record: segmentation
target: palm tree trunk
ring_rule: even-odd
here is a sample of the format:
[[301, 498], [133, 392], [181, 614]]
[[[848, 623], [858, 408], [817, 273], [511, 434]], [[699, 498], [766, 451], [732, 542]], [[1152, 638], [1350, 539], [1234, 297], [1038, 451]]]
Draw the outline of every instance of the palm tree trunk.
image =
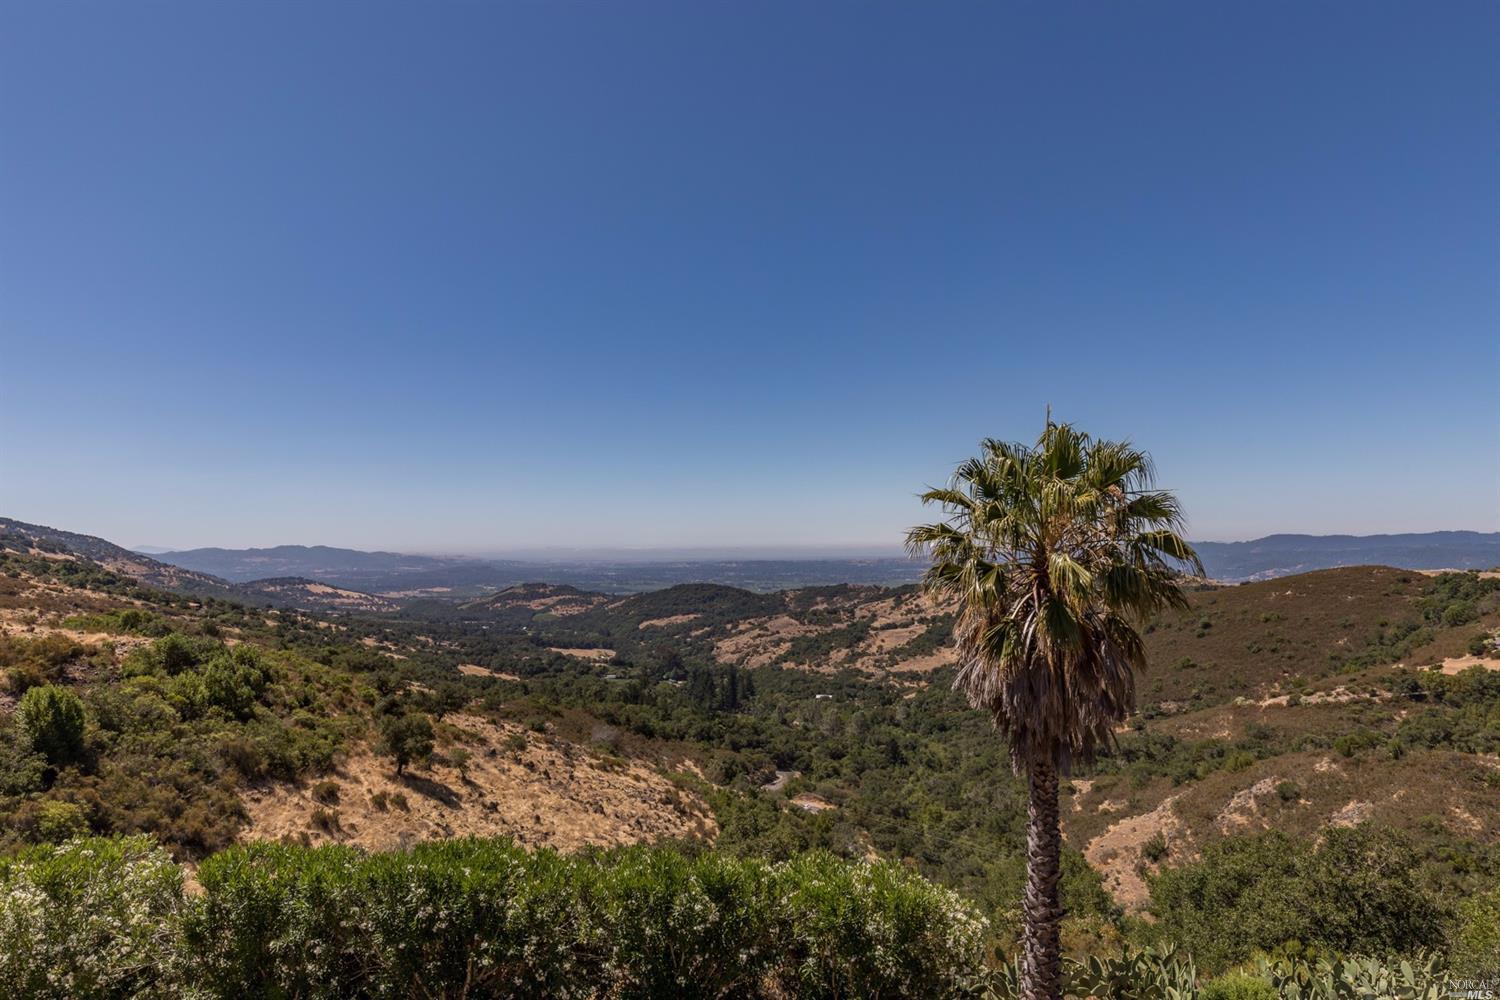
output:
[[1062, 916], [1059, 893], [1060, 871], [1060, 837], [1057, 769], [1049, 762], [1035, 762], [1028, 768], [1029, 804], [1027, 844], [1027, 879], [1023, 902], [1023, 957], [1021, 991], [1022, 1000], [1061, 1000], [1060, 956], [1060, 924]]

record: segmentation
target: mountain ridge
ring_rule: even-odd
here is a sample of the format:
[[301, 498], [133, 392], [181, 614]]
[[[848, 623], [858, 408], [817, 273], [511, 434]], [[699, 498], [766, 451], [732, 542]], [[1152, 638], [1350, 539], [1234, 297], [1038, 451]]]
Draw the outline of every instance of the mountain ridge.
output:
[[[472, 599], [526, 581], [566, 584], [603, 592], [633, 592], [692, 582], [720, 583], [758, 591], [841, 583], [876, 583], [890, 585], [913, 582], [920, 576], [921, 564], [902, 557], [775, 559], [565, 559], [529, 560], [413, 554], [322, 546], [283, 545], [266, 548], [233, 549], [218, 547], [156, 553], [161, 561], [238, 583], [273, 576], [300, 576], [363, 592], [391, 595], [396, 591], [459, 592]], [[1366, 535], [1279, 533], [1240, 542], [1196, 541], [1209, 578], [1232, 583], [1351, 565], [1389, 565], [1408, 570], [1484, 569], [1500, 565], [1500, 532], [1439, 531]]]

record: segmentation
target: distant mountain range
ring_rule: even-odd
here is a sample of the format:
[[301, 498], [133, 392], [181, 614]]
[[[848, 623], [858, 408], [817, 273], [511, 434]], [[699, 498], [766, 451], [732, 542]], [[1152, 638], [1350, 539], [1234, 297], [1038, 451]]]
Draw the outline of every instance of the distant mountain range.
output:
[[1500, 567], [1500, 532], [1445, 531], [1439, 532], [1364, 536], [1280, 534], [1243, 542], [1199, 542], [1194, 544], [1211, 578], [1231, 582], [1272, 578], [1322, 569], [1360, 565], [1383, 565], [1416, 570], [1455, 569], [1486, 569]]
[[313, 546], [288, 546], [260, 549], [207, 548], [156, 553], [155, 559], [239, 583], [275, 576], [312, 578], [346, 589], [390, 596], [459, 598], [485, 595], [520, 583], [543, 582], [609, 593], [625, 593], [655, 590], [685, 582], [710, 582], [761, 591], [834, 584], [900, 585], [917, 579], [921, 567], [904, 557], [770, 559], [663, 559], [659, 553], [638, 558], [567, 558], [560, 556], [543, 560], [491, 559], [414, 555]]
[[[686, 582], [720, 583], [758, 591], [840, 583], [897, 585], [917, 580], [922, 565], [902, 557], [780, 559], [596, 559], [508, 560], [412, 555], [315, 546], [282, 546], [264, 549], [209, 548], [158, 553], [156, 559], [239, 583], [273, 576], [310, 578], [353, 590], [379, 594], [472, 596], [525, 582], [544, 582], [614, 593], [651, 590]], [[1317, 569], [1376, 564], [1411, 569], [1482, 569], [1500, 566], [1500, 533], [1452, 532], [1364, 536], [1275, 535], [1246, 542], [1196, 542], [1210, 578], [1230, 582], [1278, 577]]]
[[[77, 553], [152, 586], [199, 596], [326, 611], [390, 612], [418, 600], [460, 601], [488, 595], [522, 583], [543, 583], [613, 594], [653, 591], [684, 583], [720, 584], [760, 592], [839, 584], [896, 586], [916, 581], [923, 570], [919, 562], [899, 557], [711, 560], [678, 559], [542, 561], [485, 559], [290, 545], [261, 549], [206, 548], [142, 554], [93, 536], [0, 518], [0, 546]], [[1276, 535], [1245, 542], [1196, 542], [1209, 578], [1234, 583], [1354, 565], [1384, 565], [1416, 570], [1500, 568], [1500, 533], [1454, 532], [1365, 536]]]

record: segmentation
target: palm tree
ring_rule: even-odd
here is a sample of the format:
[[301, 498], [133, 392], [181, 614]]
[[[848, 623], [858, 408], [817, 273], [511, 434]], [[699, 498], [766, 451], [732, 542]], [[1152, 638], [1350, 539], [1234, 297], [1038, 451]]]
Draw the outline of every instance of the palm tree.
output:
[[1027, 1000], [1057, 1000], [1060, 996], [1060, 847], [1058, 778], [1112, 743], [1117, 726], [1134, 710], [1136, 672], [1145, 667], [1145, 650], [1136, 626], [1163, 608], [1185, 606], [1181, 569], [1203, 573], [1197, 556], [1181, 535], [1181, 509], [1171, 492], [1154, 490], [1150, 456], [1124, 443], [1098, 440], [1050, 419], [1034, 446], [985, 439], [981, 455], [960, 464], [949, 487], [922, 493], [923, 502], [942, 506], [946, 520], [914, 528], [906, 536], [910, 551], [931, 556], [923, 582], [929, 592], [956, 601], [960, 665], [954, 683], [974, 707], [987, 711], [1009, 746], [1012, 767], [1028, 781], [1027, 878], [1023, 902], [1022, 996]]

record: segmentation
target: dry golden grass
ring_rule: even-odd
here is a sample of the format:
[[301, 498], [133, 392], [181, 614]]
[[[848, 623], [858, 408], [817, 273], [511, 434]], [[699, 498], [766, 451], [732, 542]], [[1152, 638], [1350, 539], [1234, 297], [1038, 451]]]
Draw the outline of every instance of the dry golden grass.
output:
[[[272, 785], [248, 791], [243, 798], [249, 819], [241, 834], [242, 840], [281, 839], [348, 843], [379, 851], [421, 840], [460, 836], [510, 836], [522, 843], [570, 851], [589, 845], [609, 846], [670, 838], [714, 839], [718, 829], [704, 802], [640, 763], [591, 757], [572, 745], [513, 726], [472, 716], [449, 717], [470, 757], [463, 773], [447, 762], [396, 777], [390, 760], [357, 751], [328, 779], [337, 787], [337, 802], [321, 803], [313, 797], [320, 780], [297, 785]], [[314, 818], [324, 809], [321, 826]]]

